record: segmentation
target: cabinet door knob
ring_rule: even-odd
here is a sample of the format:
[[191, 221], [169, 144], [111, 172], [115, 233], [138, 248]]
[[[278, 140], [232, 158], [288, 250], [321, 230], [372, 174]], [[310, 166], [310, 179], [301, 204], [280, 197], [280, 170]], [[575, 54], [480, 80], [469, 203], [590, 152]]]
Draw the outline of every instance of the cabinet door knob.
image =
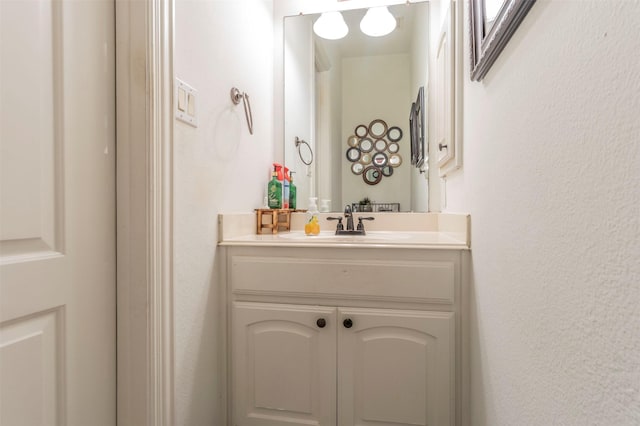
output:
[[344, 328], [351, 328], [353, 326], [353, 322], [352, 319], [348, 318], [343, 321]]
[[326, 325], [326, 320], [323, 318], [319, 318], [316, 322], [317, 326], [320, 328], [324, 328]]

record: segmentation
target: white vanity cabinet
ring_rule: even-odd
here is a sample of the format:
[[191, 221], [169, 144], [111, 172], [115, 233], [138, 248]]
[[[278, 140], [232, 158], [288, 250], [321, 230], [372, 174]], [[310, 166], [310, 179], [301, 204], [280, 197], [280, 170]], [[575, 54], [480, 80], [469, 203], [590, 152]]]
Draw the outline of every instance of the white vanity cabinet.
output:
[[327, 426], [377, 425], [461, 425], [462, 341], [463, 324], [467, 320], [461, 311], [464, 254], [462, 250], [444, 250], [347, 248], [225, 247], [230, 332], [229, 365], [230, 426], [318, 425]]
[[258, 426], [297, 425], [335, 425], [336, 385], [336, 338], [335, 327], [336, 309], [316, 306], [305, 306], [235, 302], [232, 308], [232, 348], [231, 353], [233, 398], [233, 425]]
[[454, 318], [452, 313], [345, 308], [339, 310], [338, 343], [338, 397], [337, 424], [342, 426], [353, 425], [451, 425], [453, 408], [454, 354]]

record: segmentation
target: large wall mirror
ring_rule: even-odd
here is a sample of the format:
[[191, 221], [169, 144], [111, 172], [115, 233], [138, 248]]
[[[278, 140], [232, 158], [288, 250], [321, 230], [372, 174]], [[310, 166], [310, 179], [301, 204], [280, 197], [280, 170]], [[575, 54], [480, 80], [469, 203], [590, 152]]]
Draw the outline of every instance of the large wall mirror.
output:
[[[375, 203], [400, 205], [400, 211], [428, 211], [428, 186], [427, 175], [411, 165], [411, 147], [409, 119], [412, 104], [421, 85], [428, 89], [429, 37], [429, 3], [425, 1], [404, 2], [387, 7], [396, 22], [396, 29], [388, 35], [375, 37], [367, 36], [361, 31], [360, 24], [368, 9], [341, 10], [341, 14], [348, 28], [348, 35], [335, 41], [314, 35], [313, 26], [321, 14], [303, 14], [284, 17], [284, 160], [287, 167], [295, 172], [299, 207], [306, 208], [308, 197], [312, 195], [321, 200], [330, 200], [330, 211], [342, 211], [345, 205], [359, 202], [365, 198]], [[391, 137], [397, 141], [373, 139], [370, 163], [365, 164], [367, 157], [352, 162], [346, 155], [356, 155], [352, 148], [358, 144], [358, 126], [367, 126], [375, 120], [379, 120], [395, 130]], [[382, 147], [388, 157], [394, 154], [393, 165], [380, 170], [376, 184], [363, 180], [363, 174], [373, 161], [377, 147]], [[313, 146], [314, 160], [312, 166], [300, 163], [295, 147], [296, 137], [306, 140]]]

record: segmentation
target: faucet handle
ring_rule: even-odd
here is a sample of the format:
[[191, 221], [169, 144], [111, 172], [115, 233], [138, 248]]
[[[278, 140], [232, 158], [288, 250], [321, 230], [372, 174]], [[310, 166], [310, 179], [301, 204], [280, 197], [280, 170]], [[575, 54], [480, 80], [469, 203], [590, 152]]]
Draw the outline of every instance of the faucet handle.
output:
[[372, 221], [370, 220], [375, 220], [375, 217], [358, 217], [358, 221], [357, 230], [361, 230], [364, 231], [364, 229], [363, 220], [367, 220]]
[[326, 220], [330, 221], [337, 220], [338, 222], [336, 227], [336, 231], [340, 231], [344, 229], [342, 222], [343, 217], [327, 217]]

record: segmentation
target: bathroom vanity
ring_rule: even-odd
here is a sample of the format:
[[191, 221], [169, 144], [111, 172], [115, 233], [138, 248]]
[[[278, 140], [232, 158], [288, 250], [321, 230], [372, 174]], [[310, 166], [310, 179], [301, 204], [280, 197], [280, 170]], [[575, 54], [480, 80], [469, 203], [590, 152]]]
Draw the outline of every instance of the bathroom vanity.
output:
[[429, 214], [380, 214], [370, 225], [366, 236], [334, 236], [327, 223], [319, 237], [304, 236], [297, 219], [292, 218], [292, 232], [275, 235], [255, 235], [253, 219], [235, 215], [221, 215], [219, 224], [227, 296], [229, 397], [229, 424], [234, 426], [317, 425], [465, 425], [467, 378], [467, 320], [468, 216]]

